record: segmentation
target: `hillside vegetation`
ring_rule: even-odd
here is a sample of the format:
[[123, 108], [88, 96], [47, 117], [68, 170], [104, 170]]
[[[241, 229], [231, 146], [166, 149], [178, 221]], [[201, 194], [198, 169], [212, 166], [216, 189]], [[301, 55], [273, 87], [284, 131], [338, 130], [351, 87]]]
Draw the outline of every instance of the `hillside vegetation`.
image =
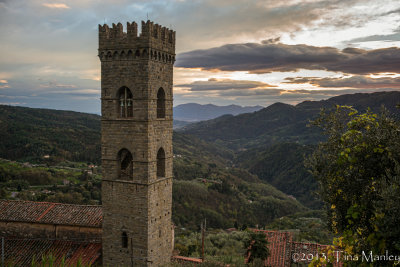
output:
[[17, 107], [0, 105], [0, 157], [8, 159], [41, 162], [44, 156], [48, 155], [51, 157], [46, 161], [55, 162], [59, 162], [65, 160], [100, 163], [100, 116], [96, 115], [69, 111], [59, 111], [47, 109], [36, 109], [21, 107]]
[[[0, 164], [0, 182], [3, 189], [0, 195], [4, 198], [87, 204], [100, 204], [101, 168], [96, 166], [94, 171], [88, 167], [88, 163], [98, 164], [100, 160], [100, 117], [96, 115], [53, 110], [34, 109], [19, 107], [1, 106], [1, 138], [0, 154], [2, 158], [39, 164], [39, 166], [5, 161]], [[210, 228], [226, 228], [238, 225], [265, 225], [280, 217], [308, 209], [293, 198], [262, 181], [256, 176], [241, 168], [232, 167], [234, 155], [231, 150], [183, 133], [175, 133], [173, 138], [174, 150], [173, 220], [179, 226], [196, 229], [202, 219], [207, 218]]]
[[[396, 117], [399, 111], [394, 107], [400, 100], [400, 92], [360, 94], [342, 96], [319, 102], [304, 102], [294, 106], [278, 103], [254, 113], [235, 116], [225, 116], [209, 121], [189, 125], [183, 131], [175, 132], [173, 137], [174, 155], [173, 219], [177, 225], [195, 229], [203, 218], [208, 218], [211, 227], [220, 228], [236, 226], [268, 225], [278, 218], [320, 207], [321, 203], [315, 193], [316, 183], [303, 165], [304, 157], [310, 154], [314, 149], [316, 142], [323, 139], [318, 130], [307, 126], [310, 119], [316, 116], [321, 107], [331, 107], [335, 104], [352, 104], [362, 110], [369, 106], [374, 110], [379, 110], [383, 103]], [[1, 197], [78, 203], [102, 203], [98, 193], [100, 189], [101, 167], [91, 176], [86, 176], [88, 163], [100, 164], [100, 116], [74, 112], [4, 106], [0, 106], [0, 157], [18, 161], [45, 164], [38, 170], [28, 169], [32, 167], [17, 168], [9, 163], [2, 165], [0, 181], [3, 189], [1, 193]], [[75, 166], [77, 170], [70, 172], [57, 170], [60, 165]], [[83, 162], [76, 165], [67, 162]], [[288, 225], [296, 221], [290, 219]]]
[[279, 143], [270, 147], [250, 150], [240, 153], [236, 160], [241, 167], [256, 175], [262, 180], [269, 183], [278, 189], [290, 195], [292, 195], [298, 200], [305, 205], [312, 208], [321, 208], [321, 202], [316, 194], [317, 184], [311, 174], [304, 166], [304, 159], [311, 154], [315, 147], [312, 145], [302, 145], [294, 143]]
[[257, 112], [232, 116], [228, 115], [212, 120], [192, 124], [178, 130], [180, 132], [194, 136], [198, 138], [233, 151], [235, 155], [234, 164], [239, 167], [243, 168], [256, 175], [262, 180], [271, 184], [288, 195], [294, 196], [304, 205], [311, 208], [319, 208], [321, 204], [319, 198], [315, 193], [318, 184], [304, 166], [304, 158], [312, 152], [317, 143], [325, 139], [318, 128], [309, 126], [311, 120], [315, 119], [323, 108], [328, 110], [333, 109], [338, 105], [351, 105], [361, 112], [366, 111], [369, 107], [374, 112], [379, 112], [384, 105], [391, 117], [400, 118], [400, 110], [395, 107], [400, 103], [400, 92], [381, 92], [369, 94], [358, 94], [344, 95], [321, 101], [306, 101], [294, 106], [281, 103], [274, 104]]
[[314, 144], [322, 139], [322, 135], [318, 128], [307, 127], [310, 120], [316, 118], [322, 108], [331, 109], [338, 105], [350, 105], [362, 112], [369, 108], [378, 113], [382, 105], [391, 113], [396, 117], [400, 117], [400, 111], [395, 107], [400, 101], [400, 92], [380, 92], [369, 94], [360, 94], [343, 95], [320, 101], [306, 101], [294, 106], [281, 103], [276, 103], [268, 107], [253, 113], [242, 114], [237, 116], [227, 115], [211, 120], [202, 122], [194, 123], [180, 129], [184, 133], [190, 134], [207, 141], [219, 144], [238, 151], [245, 149], [257, 148], [271, 145], [283, 142], [292, 142], [304, 144]]

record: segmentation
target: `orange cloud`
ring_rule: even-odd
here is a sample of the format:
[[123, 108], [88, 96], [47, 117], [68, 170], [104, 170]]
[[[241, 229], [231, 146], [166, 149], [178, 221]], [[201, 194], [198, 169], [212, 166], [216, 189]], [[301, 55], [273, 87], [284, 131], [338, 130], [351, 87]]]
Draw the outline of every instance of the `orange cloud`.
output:
[[0, 82], [0, 89], [9, 88], [11, 87], [8, 85], [8, 81], [4, 79], [1, 79]]
[[192, 91], [207, 91], [226, 90], [241, 89], [239, 90], [248, 89], [264, 88], [273, 87], [278, 87], [275, 85], [271, 85], [263, 82], [255, 81], [242, 80], [222, 79], [210, 78], [206, 81], [195, 81], [191, 83], [187, 84], [183, 84], [175, 85], [175, 87], [188, 87]]
[[70, 7], [65, 4], [61, 3], [43, 3], [42, 5], [49, 8], [58, 9], [69, 9]]
[[314, 85], [320, 87], [343, 88], [349, 88], [368, 89], [381, 88], [400, 89], [400, 77], [393, 78], [389, 77], [373, 78], [367, 76], [361, 75], [356, 75], [349, 77], [332, 78], [304, 77], [290, 77], [286, 78], [284, 83], [293, 84], [309, 84]]

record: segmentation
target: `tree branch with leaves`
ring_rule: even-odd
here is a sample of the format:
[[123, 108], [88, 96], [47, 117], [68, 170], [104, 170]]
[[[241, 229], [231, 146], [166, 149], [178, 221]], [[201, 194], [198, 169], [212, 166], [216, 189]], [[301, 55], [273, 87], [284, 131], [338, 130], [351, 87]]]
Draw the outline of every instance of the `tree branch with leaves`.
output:
[[333, 112], [322, 111], [319, 117], [312, 124], [321, 128], [327, 137], [326, 141], [321, 143], [311, 156], [306, 161], [306, 165], [319, 183], [319, 194], [325, 205], [331, 230], [340, 237], [335, 240], [336, 245], [342, 246], [349, 255], [361, 254], [362, 251], [371, 251], [378, 254], [383, 253], [387, 250], [393, 253], [400, 253], [400, 231], [394, 226], [400, 224], [399, 214], [400, 210], [400, 185], [399, 181], [400, 143], [400, 124], [389, 116], [384, 109], [380, 114], [375, 114], [370, 111], [360, 114], [354, 108], [347, 106], [337, 106]]

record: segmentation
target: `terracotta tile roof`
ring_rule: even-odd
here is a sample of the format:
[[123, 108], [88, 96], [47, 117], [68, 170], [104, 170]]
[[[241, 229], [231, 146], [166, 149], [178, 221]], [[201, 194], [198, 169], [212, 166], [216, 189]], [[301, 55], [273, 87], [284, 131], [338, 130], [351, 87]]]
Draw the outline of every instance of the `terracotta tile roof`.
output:
[[[293, 239], [293, 234], [289, 232], [272, 231], [252, 229], [252, 231], [258, 232], [260, 231], [265, 233], [268, 241], [268, 247], [270, 255], [264, 263], [264, 266], [269, 266], [280, 267], [291, 266], [291, 264], [299, 264], [302, 266], [308, 265], [311, 261], [313, 256], [315, 256], [323, 249], [327, 248], [329, 246], [314, 243], [294, 242]], [[343, 263], [339, 261], [332, 263], [334, 267], [342, 267]], [[246, 263], [251, 255], [248, 254], [245, 260]]]
[[254, 230], [257, 231], [261, 231], [265, 233], [268, 241], [268, 247], [270, 254], [265, 263], [266, 266], [282, 267], [286, 266], [290, 266], [290, 244], [292, 241], [293, 237], [292, 233], [288, 232], [273, 231], [263, 230]]
[[40, 263], [43, 255], [44, 257], [51, 255], [55, 258], [55, 262], [53, 266], [60, 266], [63, 258], [64, 260], [65, 266], [77, 266], [78, 261], [85, 265], [94, 264], [101, 256], [101, 243], [89, 242], [84, 242], [61, 240], [39, 239], [15, 239], [5, 238], [5, 266], [31, 266], [32, 259], [36, 259], [37, 262]]
[[172, 260], [179, 263], [189, 262], [194, 264], [198, 263], [196, 264], [201, 264], [203, 262], [202, 259], [189, 257], [179, 256], [172, 256]]
[[7, 221], [30, 222], [64, 225], [72, 225], [92, 227], [101, 227], [102, 223], [102, 207], [98, 205], [82, 205], [68, 204], [44, 202], [25, 201], [7, 200], [0, 200], [0, 221]]

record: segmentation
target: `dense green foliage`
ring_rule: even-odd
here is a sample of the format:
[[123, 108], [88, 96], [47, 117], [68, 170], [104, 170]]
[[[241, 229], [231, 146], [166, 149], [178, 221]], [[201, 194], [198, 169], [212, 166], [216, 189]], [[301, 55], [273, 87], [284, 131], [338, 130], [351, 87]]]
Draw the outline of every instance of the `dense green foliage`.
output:
[[[96, 115], [69, 111], [61, 111], [46, 109], [35, 109], [23, 107], [17, 107], [0, 105], [0, 158], [38, 163], [57, 164], [66, 160], [78, 162], [85, 162], [100, 163], [100, 116]], [[174, 153], [189, 156], [194, 155], [195, 158], [207, 157], [209, 161], [218, 161], [217, 156], [220, 158], [232, 158], [233, 156], [229, 150], [221, 147], [211, 146], [207, 143], [197, 138], [177, 133], [174, 133]]]
[[[301, 103], [295, 107], [278, 103], [255, 113], [236, 116], [225, 116], [217, 119], [188, 126], [186, 130], [174, 133], [173, 141], [174, 147], [173, 221], [180, 229], [198, 230], [199, 222], [206, 218], [210, 228], [227, 228], [266, 227], [270, 229], [292, 229], [298, 241], [329, 243], [333, 236], [326, 232], [326, 221], [330, 222], [330, 227], [343, 237], [339, 241], [349, 252], [357, 252], [361, 249], [372, 248], [378, 252], [388, 249], [395, 252], [400, 251], [400, 231], [397, 226], [400, 222], [394, 214], [400, 213], [399, 169], [398, 162], [400, 138], [398, 124], [384, 115], [377, 116], [371, 112], [359, 115], [353, 112], [338, 112], [333, 115], [324, 115], [316, 121], [328, 135], [326, 139], [320, 136], [321, 131], [307, 126], [309, 119], [315, 117], [321, 106], [329, 107], [336, 102], [352, 101], [363, 108], [375, 101], [395, 106], [400, 93], [387, 93], [341, 97], [326, 101]], [[101, 168], [89, 169], [87, 164], [100, 162], [100, 116], [71, 112], [0, 106], [0, 157], [21, 161], [40, 162], [40, 166], [4, 161], [0, 161], [0, 198], [59, 202], [81, 204], [101, 204]], [[236, 234], [218, 233], [207, 237], [208, 255], [216, 261], [235, 264], [243, 260], [243, 247], [236, 247], [244, 237], [243, 231]], [[316, 140], [327, 140], [319, 146], [308, 163], [321, 188], [320, 195], [327, 205], [328, 217], [317, 211], [311, 211], [303, 205], [313, 208], [319, 207], [319, 201], [312, 193], [317, 185], [303, 166], [303, 159], [314, 151]], [[198, 243], [181, 241], [181, 252], [187, 255], [198, 255]], [[196, 235], [192, 234], [182, 236], [182, 240]], [[82, 162], [72, 163], [67, 160]]]
[[[58, 162], [65, 160], [100, 163], [100, 116], [92, 114], [87, 114], [68, 111], [57, 111], [46, 109], [35, 109], [0, 105], [0, 157], [15, 160], [23, 160], [33, 162], [47, 162], [51, 163]], [[49, 159], [43, 159], [45, 155], [49, 155]]]
[[[249, 238], [249, 231], [236, 231], [229, 233], [219, 230], [214, 231], [207, 231], [205, 236], [204, 247], [205, 261], [211, 264], [208, 266], [221, 266], [221, 263], [228, 264], [232, 264], [235, 266], [244, 266], [244, 257], [246, 250], [243, 246], [243, 242]], [[199, 258], [201, 257], [201, 234], [194, 232], [177, 232], [175, 239], [175, 250], [179, 255]], [[217, 265], [212, 265], [213, 262]]]
[[311, 143], [317, 141], [319, 136], [318, 132], [306, 127], [307, 121], [312, 114], [307, 110], [300, 109], [290, 105], [281, 103], [276, 103], [268, 107], [253, 113], [242, 114], [237, 116], [226, 115], [215, 119], [192, 124], [182, 129], [184, 132], [198, 137], [209, 142], [213, 142], [235, 150], [239, 150], [243, 148], [252, 148], [270, 145], [282, 142], [294, 142]]
[[[101, 177], [99, 168], [93, 175], [87, 174], [89, 161], [100, 162], [100, 152], [90, 148], [100, 146], [99, 116], [72, 112], [1, 106], [4, 112], [3, 117], [12, 118], [12, 122], [0, 122], [6, 138], [2, 142], [3, 150], [0, 149], [4, 156], [21, 161], [42, 162], [42, 166], [32, 168], [15, 163], [4, 163], [0, 169], [0, 182], [3, 186], [1, 191], [2, 197], [31, 200], [86, 204], [101, 203], [100, 195]], [[231, 150], [217, 145], [212, 145], [198, 138], [181, 133], [173, 133], [174, 153], [173, 220], [178, 226], [197, 229], [199, 222], [206, 217], [209, 221], [209, 226], [214, 228], [231, 227], [235, 224], [252, 226], [267, 224], [276, 218], [307, 209], [301, 204], [268, 184], [264, 184], [258, 177], [243, 169], [232, 167], [233, 154]], [[52, 152], [42, 149], [33, 153], [31, 149], [24, 150], [25, 144], [40, 143], [42, 147], [52, 147]], [[76, 166], [61, 166], [66, 160], [76, 158], [87, 163]], [[14, 139], [9, 130], [11, 124], [20, 134]], [[78, 145], [89, 157], [74, 151]], [[49, 153], [49, 159], [42, 158]], [[19, 152], [15, 155], [10, 149]], [[76, 167], [71, 169], [63, 167]]]
[[265, 148], [251, 149], [239, 154], [236, 160], [240, 167], [244, 168], [257, 175], [260, 179], [269, 183], [288, 195], [292, 195], [303, 204], [311, 208], [321, 208], [321, 203], [315, 192], [317, 184], [309, 171], [304, 167], [304, 160], [313, 150], [315, 146], [306, 145], [302, 145], [294, 143], [281, 143]]
[[[173, 144], [174, 154], [175, 158], [174, 167], [177, 160], [184, 160], [186, 159], [204, 163], [210, 163], [212, 168], [213, 165], [225, 166], [234, 156], [233, 152], [229, 149], [216, 145], [211, 145], [211, 144], [193, 136], [177, 132], [174, 132], [173, 137]], [[174, 176], [178, 175], [175, 171]], [[185, 165], [189, 163], [186, 160]], [[177, 164], [179, 165], [179, 161]]]
[[264, 260], [266, 260], [270, 254], [267, 246], [268, 244], [265, 233], [261, 231], [257, 232], [250, 232], [249, 235], [248, 239], [244, 241], [244, 246], [247, 250], [248, 260], [249, 263], [253, 262], [257, 259]]
[[291, 231], [294, 237], [294, 241], [310, 243], [316, 242], [320, 244], [332, 244], [333, 234], [327, 230], [327, 217], [325, 212], [321, 210], [311, 210], [313, 211], [300, 212], [286, 216], [275, 219], [274, 221], [266, 226], [266, 229]]
[[[308, 163], [318, 181], [320, 189], [320, 195], [326, 204], [329, 224], [332, 230], [341, 236], [337, 241], [337, 245], [342, 246], [349, 255], [361, 255], [362, 251], [371, 251], [375, 254], [383, 255], [387, 251], [392, 255], [398, 255], [400, 251], [400, 231], [398, 227], [400, 220], [398, 216], [400, 209], [400, 123], [388, 117], [386, 113], [382, 112], [378, 115], [370, 111], [360, 114], [353, 108], [345, 106], [338, 106], [335, 112], [329, 113], [322, 112], [320, 116], [314, 123], [323, 129], [328, 138], [326, 142], [321, 143], [310, 158]], [[349, 263], [358, 266], [360, 262]]]
[[0, 160], [0, 197], [5, 198], [36, 201], [42, 201], [68, 203], [75, 204], [101, 204], [101, 177], [97, 174], [91, 174], [92, 170], [89, 170], [86, 165], [74, 166], [75, 168], [64, 166], [58, 166], [48, 167], [43, 165], [39, 166], [33, 166], [29, 164], [24, 164]]
[[[303, 147], [300, 143], [307, 144], [322, 140], [318, 130], [308, 127], [309, 119], [315, 117], [321, 107], [330, 107], [336, 103], [342, 104], [351, 103], [362, 110], [369, 106], [376, 110], [383, 104], [392, 112], [397, 112], [394, 105], [400, 101], [400, 92], [383, 92], [381, 93], [345, 95], [318, 102], [307, 101], [294, 106], [278, 103], [255, 113], [236, 116], [225, 116], [217, 119], [188, 126], [184, 132], [174, 132], [174, 178], [182, 180], [188, 180], [211, 177], [211, 169], [230, 167], [234, 164], [255, 174], [263, 181], [270, 183], [287, 194], [293, 196], [306, 206], [312, 208], [318, 207], [318, 202], [313, 194], [308, 194], [317, 186], [303, 166], [302, 159], [312, 148], [308, 146]], [[64, 160], [100, 163], [100, 116], [74, 112], [4, 106], [0, 106], [0, 157], [23, 161], [47, 163], [51, 165], [58, 164]], [[239, 175], [241, 179], [250, 178], [252, 182], [261, 182], [245, 174]], [[247, 150], [236, 157], [233, 151]], [[279, 144], [283, 141], [287, 144]], [[49, 158], [43, 157], [49, 154]]]
[[233, 227], [235, 224], [240, 226], [245, 225], [254, 227], [256, 224], [263, 226], [275, 219], [286, 215], [307, 210], [301, 204], [287, 196], [270, 185], [259, 183], [251, 183], [243, 182], [236, 184], [227, 183], [227, 186], [208, 183], [205, 184], [197, 181], [183, 181], [175, 180], [173, 190], [173, 220], [178, 225], [196, 229], [197, 225], [203, 218], [207, 218], [209, 226], [213, 228], [224, 228]]
[[[208, 256], [224, 255], [235, 254], [239, 254], [243, 258], [244, 253], [246, 249], [243, 249], [242, 241], [248, 237], [248, 232], [244, 231], [236, 231], [232, 233], [227, 233], [223, 231], [213, 231], [205, 235], [205, 255]], [[191, 232], [187, 233], [181, 232], [183, 233], [177, 233], [176, 240], [175, 245], [176, 243], [175, 249], [180, 250], [180, 255], [187, 256], [197, 257], [201, 257], [201, 233]], [[236, 245], [232, 246], [232, 243], [236, 243]]]
[[[257, 178], [243, 170], [237, 169], [222, 169], [215, 166], [210, 172], [210, 176], [204, 176], [207, 180], [202, 179], [184, 180], [175, 180], [173, 186], [173, 221], [179, 226], [197, 230], [199, 222], [206, 218], [210, 227], [215, 228], [229, 228], [235, 225], [263, 226], [271, 222], [276, 218], [307, 209], [298, 202], [288, 197], [283, 193], [270, 185], [259, 182]], [[98, 173], [97, 167], [92, 170], [83, 164], [74, 167], [58, 166], [49, 167], [43, 166], [35, 166], [2, 160], [0, 160], [0, 194], [1, 198], [81, 204], [101, 204], [101, 177]]]

